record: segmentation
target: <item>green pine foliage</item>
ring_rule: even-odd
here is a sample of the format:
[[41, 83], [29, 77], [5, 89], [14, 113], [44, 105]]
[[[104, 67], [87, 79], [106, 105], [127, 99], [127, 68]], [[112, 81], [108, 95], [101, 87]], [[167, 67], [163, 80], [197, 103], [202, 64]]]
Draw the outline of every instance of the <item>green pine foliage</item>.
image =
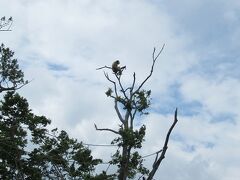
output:
[[15, 179], [38, 180], [45, 179], [87, 179], [91, 180], [110, 179], [111, 177], [104, 172], [97, 175], [94, 172], [96, 165], [102, 162], [100, 159], [94, 159], [91, 154], [91, 151], [75, 139], [69, 137], [66, 131], [59, 131], [56, 129], [49, 130], [48, 126], [52, 122], [44, 116], [37, 116], [32, 112], [26, 99], [18, 94], [16, 90], [27, 84], [28, 82], [24, 80], [24, 75], [18, 64], [17, 59], [13, 58], [14, 53], [2, 44], [0, 47], [0, 92], [4, 93], [3, 99], [0, 102], [0, 179]]

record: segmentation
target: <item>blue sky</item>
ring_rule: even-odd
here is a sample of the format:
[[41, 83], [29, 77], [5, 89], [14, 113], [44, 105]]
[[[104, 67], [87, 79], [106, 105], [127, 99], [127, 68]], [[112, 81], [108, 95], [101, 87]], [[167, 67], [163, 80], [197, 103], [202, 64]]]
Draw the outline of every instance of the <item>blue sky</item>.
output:
[[[235, 180], [239, 178], [240, 156], [240, 126], [239, 122], [240, 112], [240, 50], [240, 3], [236, 0], [197, 0], [193, 1], [187, 0], [180, 1], [176, 0], [167, 1], [163, 0], [107, 0], [103, 1], [89, 0], [50, 0], [37, 1], [17, 0], [1, 0], [0, 5], [0, 16], [13, 17], [14, 21], [11, 32], [0, 32], [0, 39], [4, 44], [14, 50], [27, 79], [34, 80], [19, 92], [27, 98], [34, 112], [49, 117], [52, 121], [52, 127], [58, 127], [66, 130], [73, 136], [86, 143], [109, 144], [113, 136], [107, 133], [95, 132], [93, 124], [97, 123], [100, 127], [117, 128], [119, 123], [113, 107], [113, 103], [106, 97], [104, 92], [110, 85], [101, 71], [94, 70], [99, 66], [110, 65], [117, 58], [128, 68], [122, 76], [126, 84], [130, 83], [133, 72], [137, 73], [137, 83], [140, 83], [149, 72], [151, 65], [151, 58], [153, 47], [160, 49], [165, 42], [165, 48], [158, 61], [153, 75], [144, 88], [152, 90], [152, 104], [149, 115], [139, 120], [140, 123], [145, 123], [147, 127], [146, 141], [141, 151], [143, 155], [153, 153], [161, 148], [167, 131], [172, 121], [175, 107], [179, 108], [179, 121], [175, 129], [168, 149], [167, 156], [157, 174], [156, 179], [195, 180]], [[106, 162], [115, 148], [93, 148], [93, 154], [97, 157], [103, 157]], [[152, 158], [147, 158], [144, 162], [147, 166], [151, 167]], [[107, 168], [101, 165], [98, 170]], [[115, 171], [113, 166], [109, 171]]]

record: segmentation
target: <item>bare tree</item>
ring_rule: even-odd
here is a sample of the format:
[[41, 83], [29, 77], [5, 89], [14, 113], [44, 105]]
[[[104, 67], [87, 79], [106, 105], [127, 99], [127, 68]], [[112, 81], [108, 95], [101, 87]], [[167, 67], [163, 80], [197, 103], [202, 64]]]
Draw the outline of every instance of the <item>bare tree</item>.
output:
[[10, 16], [7, 20], [5, 16], [3, 16], [0, 20], [0, 31], [12, 31], [10, 29], [12, 25], [13, 21], [13, 18], [11, 17]]
[[[108, 75], [108, 73], [104, 72], [106, 79], [112, 84], [112, 88], [109, 88], [106, 92], [107, 96], [113, 99], [114, 103], [114, 107], [121, 124], [118, 130], [114, 130], [109, 128], [99, 128], [95, 125], [96, 130], [101, 131], [108, 131], [118, 135], [118, 137], [113, 140], [111, 144], [116, 144], [120, 149], [113, 155], [110, 164], [114, 164], [118, 166], [118, 180], [125, 180], [128, 178], [134, 178], [137, 174], [141, 174], [140, 178], [145, 179], [147, 176], [147, 180], [151, 180], [155, 174], [160, 164], [164, 158], [168, 147], [168, 143], [170, 135], [173, 129], [177, 122], [177, 108], [175, 112], [174, 121], [167, 134], [163, 148], [156, 153], [156, 157], [153, 163], [151, 172], [143, 166], [143, 158], [136, 149], [142, 148], [142, 143], [144, 140], [146, 126], [142, 125], [139, 130], [134, 127], [134, 122], [136, 114], [143, 115], [148, 114], [147, 110], [150, 105], [150, 100], [151, 90], [147, 90], [143, 89], [143, 87], [152, 75], [154, 70], [154, 67], [156, 62], [163, 50], [165, 45], [163, 45], [159, 52], [157, 52], [155, 47], [152, 54], [152, 64], [150, 72], [146, 78], [138, 85], [136, 83], [136, 75], [134, 71], [133, 76], [133, 80], [130, 86], [124, 87], [121, 79], [124, 68], [119, 67], [121, 73], [113, 72], [114, 76], [114, 79]], [[97, 69], [111, 69], [113, 68], [108, 66], [104, 66]]]

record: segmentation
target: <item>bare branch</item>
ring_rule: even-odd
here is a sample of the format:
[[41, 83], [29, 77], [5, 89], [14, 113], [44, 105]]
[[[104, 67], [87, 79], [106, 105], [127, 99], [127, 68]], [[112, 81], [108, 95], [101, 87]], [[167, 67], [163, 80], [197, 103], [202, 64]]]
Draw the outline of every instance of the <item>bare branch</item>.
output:
[[123, 119], [121, 114], [118, 108], [117, 101], [115, 97], [115, 106], [114, 107], [120, 120], [124, 125], [125, 123], [124, 119]]
[[132, 96], [132, 92], [134, 88], [136, 79], [136, 75], [134, 71], [133, 77], [133, 81], [130, 92]]
[[125, 91], [124, 90], [123, 85], [122, 87], [121, 78], [120, 80], [121, 76], [117, 76], [117, 74], [115, 74], [116, 77], [118, 81], [118, 83], [125, 98], [128, 100], [128, 98]]
[[110, 67], [105, 65], [105, 66], [97, 68], [96, 70], [105, 69], [103, 68], [112, 69], [111, 67]]
[[160, 150], [157, 152], [156, 151], [156, 156], [154, 162], [152, 166], [154, 168], [155, 165], [158, 159], [159, 153], [163, 151], [162, 149]]
[[107, 80], [114, 84], [115, 84], [115, 81], [111, 80], [106, 72], [104, 72], [104, 74]]
[[114, 107], [119, 118], [122, 123], [124, 124], [124, 120], [118, 108], [117, 101], [118, 95], [117, 91], [116, 82], [110, 79], [107, 73], [105, 71], [104, 74], [107, 80], [111, 82], [111, 84], [112, 82], [114, 86], [114, 90], [116, 97], [113, 99], [115, 99], [115, 103]]
[[96, 130], [103, 131], [108, 131], [112, 132], [116, 134], [118, 134], [120, 133], [116, 131], [108, 128], [98, 128], [96, 124], [94, 124]]
[[11, 22], [7, 30], [10, 31], [12, 31], [10, 29], [12, 25], [13, 21], [14, 20], [10, 20], [11, 16], [9, 19], [10, 21], [8, 22]]
[[[164, 43], [161, 49], [157, 55], [156, 57], [155, 54], [155, 50], [153, 56], [154, 61], [156, 61], [157, 60], [159, 56], [162, 52], [165, 46], [165, 45]], [[155, 49], [155, 48], [154, 47], [154, 49]], [[154, 59], [154, 57], [155, 57], [155, 58]]]
[[[0, 21], [0, 31], [12, 31], [10, 29], [12, 25], [13, 21], [13, 19], [11, 16], [7, 21], [5, 17], [5, 16], [1, 18]], [[5, 29], [1, 29], [5, 27], [6, 27]]]
[[159, 150], [159, 151], [153, 153], [143, 156], [142, 155], [142, 159], [156, 154], [158, 154], [163, 150]]
[[133, 94], [134, 94], [139, 91], [146, 82], [152, 75], [155, 63], [159, 56], [162, 52], [165, 46], [165, 44], [164, 44], [161, 49], [157, 55], [156, 57], [155, 54], [156, 48], [154, 48], [152, 56], [153, 61], [150, 73], [146, 78], [140, 85], [137, 89]]
[[105, 71], [104, 74], [107, 80], [111, 82], [112, 84], [113, 82], [114, 87], [114, 91], [117, 98], [118, 96], [116, 84], [116, 82], [110, 79], [107, 73]]
[[127, 90], [131, 90], [131, 87], [126, 88], [124, 91], [122, 90], [119, 91], [124, 92], [125, 92], [126, 94]]
[[[177, 116], [177, 108], [176, 108], [174, 117], [174, 121], [169, 130], [165, 139], [165, 141], [161, 154], [159, 158], [156, 157], [156, 158], [153, 164], [153, 168], [149, 174], [149, 178], [148, 176], [147, 180], [152, 180], [158, 168], [162, 161], [165, 157], [166, 152], [168, 148], [168, 142], [172, 131], [178, 121]], [[158, 157], [158, 154], [157, 155]]]
[[[130, 126], [133, 127], [133, 123], [135, 116], [137, 112], [137, 107], [135, 101], [132, 101], [133, 105], [131, 106], [133, 107], [132, 110], [134, 110], [133, 113], [131, 111], [130, 115], [131, 119]], [[133, 96], [134, 95], [131, 95], [131, 101]]]
[[104, 71], [104, 75], [109, 82], [113, 83], [114, 89], [114, 91], [117, 98], [118, 96], [117, 89], [116, 82], [110, 79], [107, 73], [105, 72]]

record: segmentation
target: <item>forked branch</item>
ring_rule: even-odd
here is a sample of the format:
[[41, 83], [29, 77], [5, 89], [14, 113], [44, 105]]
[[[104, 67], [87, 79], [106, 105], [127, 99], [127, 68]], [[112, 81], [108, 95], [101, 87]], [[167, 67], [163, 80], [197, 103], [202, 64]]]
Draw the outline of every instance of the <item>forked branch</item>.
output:
[[12, 25], [13, 21], [13, 18], [12, 17], [8, 18], [8, 21], [5, 16], [1, 18], [0, 21], [0, 31], [12, 31], [10, 29]]
[[140, 85], [137, 89], [133, 94], [134, 94], [139, 91], [146, 82], [152, 75], [155, 63], [159, 56], [162, 52], [165, 46], [165, 44], [164, 44], [161, 49], [158, 53], [159, 54], [155, 55], [156, 51], [156, 50], [155, 46], [152, 54], [152, 60], [153, 60], [151, 69], [150, 73]]
[[110, 79], [107, 73], [105, 71], [104, 74], [107, 80], [113, 84], [114, 86], [114, 88], [115, 96], [118, 97], [117, 89], [116, 84], [116, 82]]

